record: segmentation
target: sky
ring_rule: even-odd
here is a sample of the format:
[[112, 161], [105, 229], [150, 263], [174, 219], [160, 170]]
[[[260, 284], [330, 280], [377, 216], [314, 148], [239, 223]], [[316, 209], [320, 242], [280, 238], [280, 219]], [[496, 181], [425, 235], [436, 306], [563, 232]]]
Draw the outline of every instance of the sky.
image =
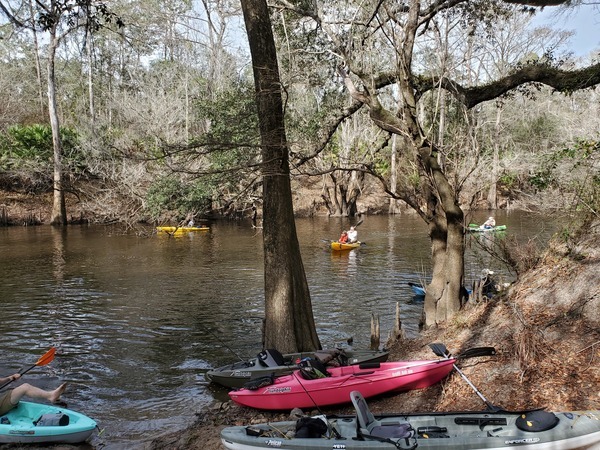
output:
[[564, 10], [559, 7], [546, 7], [533, 18], [533, 26], [548, 26], [552, 28], [569, 31], [575, 31], [576, 34], [571, 39], [572, 49], [577, 56], [588, 56], [592, 50], [596, 50], [600, 51], [600, 1], [594, 5], [590, 4], [580, 6], [569, 12], [559, 12]]

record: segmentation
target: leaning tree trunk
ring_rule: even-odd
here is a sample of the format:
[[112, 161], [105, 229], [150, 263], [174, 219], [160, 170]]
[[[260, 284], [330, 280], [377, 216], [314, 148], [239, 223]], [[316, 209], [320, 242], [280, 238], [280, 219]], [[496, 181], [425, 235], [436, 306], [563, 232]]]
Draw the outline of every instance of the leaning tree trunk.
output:
[[[425, 320], [424, 326], [428, 327], [447, 320], [461, 308], [463, 299], [462, 287], [464, 279], [464, 215], [456, 200], [455, 192], [439, 165], [436, 152], [429, 146], [419, 148], [419, 154], [423, 165], [429, 176], [431, 183], [428, 207], [431, 219], [428, 224], [430, 237], [432, 245], [432, 282], [427, 286], [424, 306]], [[437, 194], [433, 194], [433, 185]]]
[[263, 231], [264, 251], [265, 305], [264, 346], [276, 348], [285, 353], [321, 349], [314, 321], [310, 296], [298, 242], [293, 211], [289, 164], [289, 155], [284, 122], [283, 107], [276, 51], [266, 0], [241, 0], [252, 58], [255, 82], [261, 139], [263, 168]]
[[67, 224], [67, 219], [65, 198], [63, 182], [62, 161], [62, 147], [56, 97], [55, 60], [56, 49], [58, 44], [56, 36], [56, 30], [52, 30], [50, 34], [50, 46], [48, 52], [47, 70], [48, 90], [48, 99], [49, 117], [51, 126], [53, 142], [53, 205], [51, 217], [51, 224], [63, 226]]

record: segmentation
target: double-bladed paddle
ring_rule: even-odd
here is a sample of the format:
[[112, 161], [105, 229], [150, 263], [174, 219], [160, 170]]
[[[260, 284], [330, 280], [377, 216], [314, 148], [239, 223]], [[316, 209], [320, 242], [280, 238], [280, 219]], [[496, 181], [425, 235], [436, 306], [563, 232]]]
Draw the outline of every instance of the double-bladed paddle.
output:
[[[456, 357], [457, 359], [462, 358], [467, 358], [479, 356], [492, 356], [496, 354], [494, 347], [476, 347], [467, 350]], [[503, 409], [494, 405], [486, 399], [459, 368], [453, 363], [454, 368], [487, 406], [490, 411], [500, 411]], [[438, 356], [449, 358], [451, 357], [450, 353], [443, 343], [433, 343], [428, 345], [434, 353]]]
[[[51, 349], [47, 351], [44, 355], [39, 358], [37, 362], [28, 368], [17, 372], [21, 375], [23, 375], [31, 370], [37, 366], [41, 366], [46, 365], [53, 361], [56, 352], [56, 348], [52, 347]], [[11, 379], [9, 381], [3, 384], [0, 388], [1, 389], [5, 387], [15, 380]]]

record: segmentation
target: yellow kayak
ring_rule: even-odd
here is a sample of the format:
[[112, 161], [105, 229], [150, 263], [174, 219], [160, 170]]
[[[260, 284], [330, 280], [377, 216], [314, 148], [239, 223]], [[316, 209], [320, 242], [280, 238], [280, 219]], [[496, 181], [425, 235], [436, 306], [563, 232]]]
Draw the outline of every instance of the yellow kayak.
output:
[[337, 251], [349, 250], [360, 247], [361, 243], [359, 241], [354, 243], [340, 243], [336, 241], [332, 241], [331, 244], [331, 249]]
[[158, 232], [174, 233], [177, 232], [187, 232], [204, 231], [208, 231], [209, 227], [204, 226], [198, 227], [190, 227], [184, 226], [180, 227], [172, 226], [157, 226], [156, 228]]

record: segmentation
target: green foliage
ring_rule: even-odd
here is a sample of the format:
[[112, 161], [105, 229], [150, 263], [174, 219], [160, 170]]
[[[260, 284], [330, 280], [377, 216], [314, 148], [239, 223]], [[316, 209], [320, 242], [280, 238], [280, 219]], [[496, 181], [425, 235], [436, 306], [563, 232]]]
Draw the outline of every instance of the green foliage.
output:
[[537, 190], [539, 191], [544, 190], [555, 184], [556, 178], [553, 169], [555, 168], [546, 166], [539, 170], [535, 171], [531, 173], [528, 179], [529, 184]]
[[600, 162], [600, 141], [588, 140], [581, 139], [576, 141], [573, 146], [562, 149], [555, 154], [554, 158], [557, 164], [567, 165], [567, 172], [578, 176], [569, 176], [563, 183], [568, 191], [573, 192], [576, 198], [575, 210], [584, 212], [584, 216], [591, 212], [597, 212], [600, 208], [600, 172], [597, 170]]
[[236, 146], [245, 146], [259, 143], [259, 133], [257, 111], [253, 86], [249, 83], [241, 83], [231, 89], [220, 92], [212, 99], [200, 99], [195, 103], [198, 119], [210, 123], [210, 127], [207, 133], [201, 136], [199, 140], [223, 148], [230, 148]]
[[190, 212], [202, 212], [210, 209], [211, 199], [212, 193], [214, 189], [211, 185], [198, 180], [192, 183], [185, 183], [172, 174], [161, 178], [154, 182], [150, 187], [147, 194], [145, 209], [148, 214], [155, 220], [159, 218], [165, 210], [175, 212], [179, 218], [184, 218]]
[[[52, 132], [50, 126], [46, 125], [35, 124], [26, 126], [16, 125], [11, 127], [4, 133], [0, 135], [0, 170], [15, 170], [27, 167], [35, 167], [47, 170], [52, 168], [53, 148]], [[67, 128], [61, 128], [61, 139], [65, 164], [75, 167], [79, 165], [82, 159], [79, 147], [79, 137], [74, 130]]]
[[505, 188], [509, 190], [513, 189], [517, 187], [519, 183], [519, 179], [517, 174], [509, 172], [505, 172], [500, 175], [499, 180], [499, 184], [503, 186]]
[[571, 159], [576, 161], [576, 165], [578, 166], [585, 161], [588, 161], [600, 153], [600, 141], [578, 139], [572, 147], [567, 147], [560, 150], [554, 154], [552, 159], [555, 161], [560, 161], [566, 159]]
[[418, 172], [419, 171], [413, 170], [410, 174], [408, 178], [408, 183], [412, 188], [414, 190], [420, 189], [419, 188], [421, 184], [421, 178]]
[[529, 181], [531, 185], [541, 190], [551, 187], [558, 189], [563, 192], [573, 195], [575, 199], [574, 210], [597, 211], [600, 207], [600, 175], [598, 171], [598, 165], [600, 158], [600, 141], [579, 139], [571, 146], [562, 148], [552, 154], [544, 161], [539, 170], [530, 175]]

